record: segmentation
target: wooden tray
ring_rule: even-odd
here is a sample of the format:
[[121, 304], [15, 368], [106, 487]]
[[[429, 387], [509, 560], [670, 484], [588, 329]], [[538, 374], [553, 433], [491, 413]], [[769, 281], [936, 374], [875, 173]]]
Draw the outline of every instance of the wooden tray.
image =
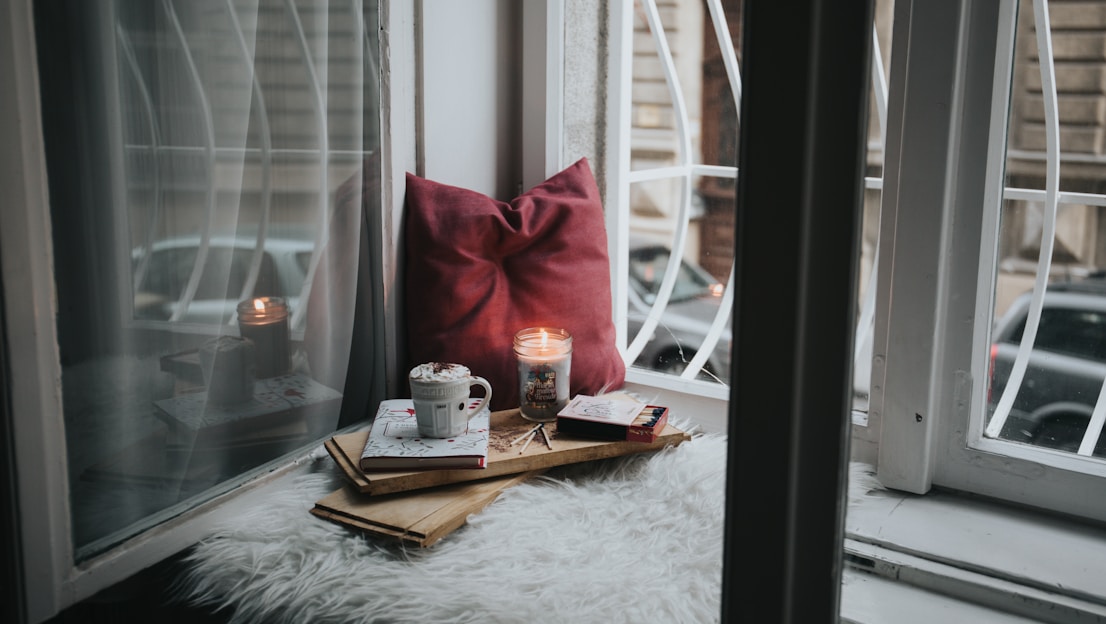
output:
[[313, 515], [381, 537], [420, 547], [430, 546], [465, 523], [469, 515], [479, 512], [498, 497], [502, 491], [543, 472], [539, 470], [478, 481], [447, 485], [411, 492], [377, 496], [361, 495], [351, 483], [318, 501], [310, 511]]
[[472, 481], [545, 469], [556, 466], [659, 450], [668, 446], [675, 446], [691, 438], [686, 432], [668, 424], [656, 441], [648, 443], [640, 442], [600, 440], [558, 434], [555, 423], [545, 423], [554, 449], [547, 448], [539, 434], [520, 455], [521, 443], [511, 447], [510, 442], [530, 429], [535, 424], [523, 419], [517, 409], [492, 412], [487, 468], [482, 469], [395, 471], [376, 471], [365, 473], [359, 469], [357, 463], [368, 435], [367, 431], [344, 434], [333, 437], [325, 442], [325, 447], [357, 492], [374, 496], [442, 485]]

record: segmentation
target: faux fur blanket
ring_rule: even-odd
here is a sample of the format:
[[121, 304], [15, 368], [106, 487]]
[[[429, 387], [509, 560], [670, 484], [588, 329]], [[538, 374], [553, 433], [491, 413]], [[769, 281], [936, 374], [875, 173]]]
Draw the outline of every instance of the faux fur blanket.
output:
[[460, 529], [428, 549], [407, 549], [366, 536], [308, 514], [315, 501], [341, 485], [335, 470], [307, 476], [267, 504], [224, 525], [189, 556], [189, 572], [180, 587], [182, 598], [194, 603], [233, 607], [233, 622], [711, 622], [719, 619], [724, 509], [726, 437], [701, 434], [680, 446], [658, 452], [561, 468], [510, 489]]

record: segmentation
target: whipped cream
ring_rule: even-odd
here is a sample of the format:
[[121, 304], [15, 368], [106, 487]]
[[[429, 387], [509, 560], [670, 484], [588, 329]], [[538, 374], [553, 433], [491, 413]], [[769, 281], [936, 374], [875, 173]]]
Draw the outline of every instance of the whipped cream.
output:
[[465, 379], [471, 376], [470, 369], [464, 365], [451, 363], [429, 362], [414, 367], [410, 372], [409, 379], [430, 382], [438, 382], [451, 381]]

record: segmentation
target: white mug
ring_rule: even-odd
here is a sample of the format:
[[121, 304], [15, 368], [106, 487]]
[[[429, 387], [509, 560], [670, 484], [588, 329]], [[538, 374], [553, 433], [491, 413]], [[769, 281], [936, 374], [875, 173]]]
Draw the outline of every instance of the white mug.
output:
[[[492, 388], [485, 378], [472, 375], [468, 367], [458, 364], [432, 362], [419, 365], [410, 371], [409, 380], [419, 434], [425, 437], [444, 438], [456, 436], [466, 432], [469, 420], [484, 409], [492, 397]], [[469, 408], [471, 386], [483, 386], [485, 394], [475, 406]]]

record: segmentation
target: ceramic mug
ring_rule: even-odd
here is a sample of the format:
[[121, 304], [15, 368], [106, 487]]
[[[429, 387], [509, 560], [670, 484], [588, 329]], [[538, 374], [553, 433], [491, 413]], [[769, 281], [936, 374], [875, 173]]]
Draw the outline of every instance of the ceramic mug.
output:
[[[472, 375], [468, 367], [458, 364], [432, 362], [418, 365], [410, 371], [409, 380], [419, 434], [425, 437], [444, 438], [456, 436], [466, 432], [469, 420], [485, 408], [492, 395], [491, 385], [484, 378]], [[473, 386], [482, 386], [486, 392], [476, 405], [469, 409], [470, 391]]]

